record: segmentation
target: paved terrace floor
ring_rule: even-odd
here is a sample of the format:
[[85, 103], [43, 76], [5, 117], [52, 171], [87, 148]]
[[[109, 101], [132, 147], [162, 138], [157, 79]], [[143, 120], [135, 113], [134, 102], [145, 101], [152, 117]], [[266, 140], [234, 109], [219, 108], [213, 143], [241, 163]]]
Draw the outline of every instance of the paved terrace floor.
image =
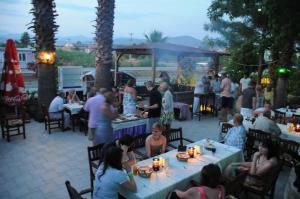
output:
[[[80, 190], [89, 187], [89, 175], [87, 151], [87, 147], [89, 144], [87, 137], [82, 133], [78, 131], [74, 132], [70, 131], [64, 132], [55, 129], [50, 136], [44, 129], [44, 124], [32, 121], [26, 125], [27, 138], [24, 141], [21, 136], [13, 137], [9, 144], [6, 140], [0, 139], [0, 199], [65, 199], [69, 198], [67, 192], [64, 182], [69, 179], [73, 186]], [[207, 117], [200, 121], [196, 120], [186, 121], [175, 121], [172, 126], [175, 127], [183, 127], [184, 136], [193, 140], [199, 140], [205, 138], [217, 139], [219, 130], [217, 118]], [[277, 183], [275, 198], [279, 199], [283, 198], [283, 192], [286, 180], [289, 172], [289, 168], [284, 168]], [[86, 194], [85, 197], [90, 198], [90, 194]]]

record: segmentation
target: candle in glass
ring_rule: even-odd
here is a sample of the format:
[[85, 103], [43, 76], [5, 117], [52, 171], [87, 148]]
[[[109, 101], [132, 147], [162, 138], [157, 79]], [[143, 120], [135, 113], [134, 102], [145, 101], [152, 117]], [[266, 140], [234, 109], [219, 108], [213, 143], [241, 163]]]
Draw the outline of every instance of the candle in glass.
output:
[[188, 149], [188, 153], [191, 158], [195, 157], [194, 156], [194, 147], [189, 147]]
[[300, 124], [297, 124], [296, 127], [296, 131], [299, 132], [300, 130]]
[[155, 171], [159, 171], [159, 162], [160, 164], [159, 158], [153, 158], [153, 170]]

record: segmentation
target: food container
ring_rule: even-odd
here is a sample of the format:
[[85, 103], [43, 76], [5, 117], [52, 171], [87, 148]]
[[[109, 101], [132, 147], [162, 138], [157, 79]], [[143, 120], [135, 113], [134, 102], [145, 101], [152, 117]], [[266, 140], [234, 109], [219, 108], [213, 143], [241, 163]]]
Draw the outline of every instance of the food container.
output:
[[147, 166], [142, 166], [138, 168], [138, 175], [144, 178], [150, 178], [151, 174], [153, 173], [153, 169], [151, 167]]
[[186, 161], [184, 162], [188, 161], [188, 160], [190, 157], [187, 153], [183, 152], [179, 153], [177, 153], [176, 156], [179, 161]]

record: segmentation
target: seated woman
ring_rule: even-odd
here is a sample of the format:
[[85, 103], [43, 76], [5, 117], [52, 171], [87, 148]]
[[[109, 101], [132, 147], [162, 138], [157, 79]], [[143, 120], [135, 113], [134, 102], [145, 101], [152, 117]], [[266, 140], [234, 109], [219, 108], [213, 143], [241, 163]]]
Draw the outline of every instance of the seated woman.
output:
[[200, 185], [200, 186], [191, 188], [186, 191], [175, 190], [175, 194], [171, 194], [174, 195], [170, 198], [193, 199], [204, 199], [208, 198], [215, 199], [224, 199], [225, 191], [223, 186], [219, 185], [220, 183], [221, 173], [220, 169], [217, 165], [213, 164], [209, 164], [209, 165], [204, 166], [201, 172]]
[[238, 173], [243, 172], [250, 174], [252, 176], [256, 176], [261, 178], [257, 179], [259, 178], [252, 178], [248, 176], [246, 179], [247, 183], [255, 184], [259, 184], [263, 183], [266, 178], [267, 180], [267, 178], [275, 166], [276, 167], [278, 164], [277, 154], [277, 150], [274, 146], [271, 141], [266, 141], [259, 144], [259, 148], [258, 152], [254, 153], [252, 162], [236, 163], [232, 163], [225, 169], [224, 174], [224, 175], [230, 179], [234, 179], [234, 178]]
[[147, 137], [145, 146], [146, 148], [148, 158], [149, 157], [151, 157], [159, 155], [165, 152], [166, 148], [167, 141], [165, 136], [162, 135], [163, 127], [162, 125], [158, 123], [154, 123], [152, 127], [152, 134]]
[[73, 89], [71, 90], [70, 90], [68, 95], [67, 98], [67, 102], [70, 103], [78, 103], [80, 100], [76, 93], [77, 92]]
[[132, 192], [137, 192], [137, 187], [130, 167], [123, 171], [122, 164], [122, 149], [112, 146], [106, 152], [104, 157], [104, 161], [99, 167], [96, 173], [93, 194], [93, 199], [100, 199], [104, 198], [111, 199], [118, 199], [118, 191], [120, 186], [125, 188]]
[[110, 143], [105, 145], [103, 151], [105, 151], [112, 146], [114, 146], [122, 149], [123, 153], [123, 157], [122, 162], [125, 162], [129, 160], [131, 162], [136, 162], [135, 154], [133, 151], [134, 137], [130, 135], [126, 134], [121, 137], [122, 138], [117, 139], [114, 141]]

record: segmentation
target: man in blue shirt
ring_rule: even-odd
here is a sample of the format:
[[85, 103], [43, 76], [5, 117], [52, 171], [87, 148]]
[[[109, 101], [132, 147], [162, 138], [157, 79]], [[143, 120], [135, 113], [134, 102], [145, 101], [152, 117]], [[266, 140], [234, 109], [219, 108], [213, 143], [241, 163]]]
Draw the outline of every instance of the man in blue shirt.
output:
[[243, 117], [242, 115], [237, 113], [238, 114], [235, 114], [233, 119], [234, 127], [229, 129], [227, 134], [225, 137], [225, 144], [227, 145], [236, 147], [242, 150], [244, 149], [246, 138], [246, 131], [243, 125]]

